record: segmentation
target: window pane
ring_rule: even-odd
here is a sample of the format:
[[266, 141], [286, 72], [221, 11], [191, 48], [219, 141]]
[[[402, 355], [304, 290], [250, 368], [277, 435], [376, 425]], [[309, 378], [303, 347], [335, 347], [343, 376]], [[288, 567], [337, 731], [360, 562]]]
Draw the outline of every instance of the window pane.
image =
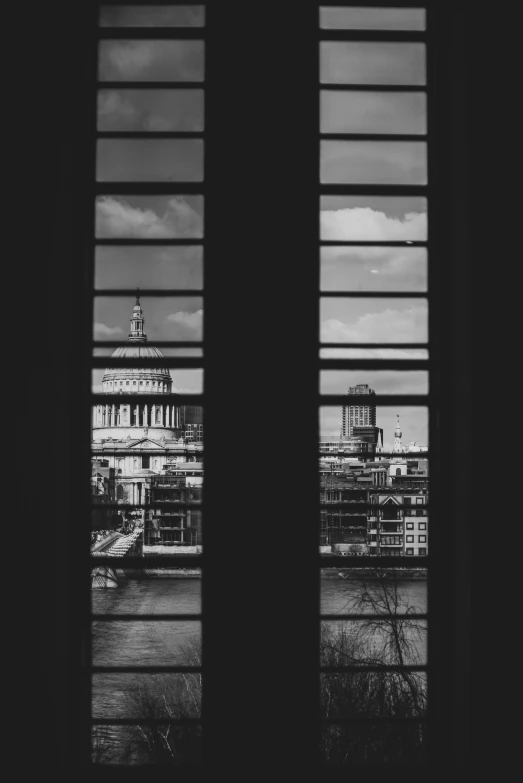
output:
[[97, 181], [203, 181], [203, 140], [194, 139], [102, 139], [97, 142]]
[[[160, 714], [167, 706], [173, 717], [201, 717], [201, 674], [132, 674], [112, 673], [110, 674], [95, 674], [92, 678], [92, 717], [106, 719], [117, 718], [147, 718], [149, 710], [158, 717], [169, 718], [168, 713]], [[168, 705], [162, 704], [164, 695]]]
[[320, 200], [320, 235], [322, 240], [335, 241], [369, 241], [380, 242], [393, 241], [398, 242], [427, 241], [427, 199], [420, 197], [393, 197], [377, 196], [373, 197], [351, 196], [322, 196]]
[[146, 6], [113, 6], [101, 6], [99, 21], [100, 27], [203, 27], [205, 22], [204, 5], [198, 6], [191, 5], [183, 6]]
[[93, 621], [92, 626], [92, 641], [93, 666], [144, 666], [179, 665], [196, 666], [201, 665], [201, 623], [197, 621], [172, 622], [159, 620], [154, 622], [113, 621], [107, 622]]
[[320, 12], [320, 28], [325, 29], [355, 29], [416, 31], [425, 30], [425, 8], [375, 8], [341, 7], [321, 7]]
[[402, 93], [333, 91], [324, 90], [320, 91], [321, 118], [321, 133], [422, 134], [426, 134], [426, 93]]
[[[384, 371], [364, 371], [365, 379], [369, 386], [378, 394], [428, 394], [428, 372], [422, 371]], [[362, 372], [354, 370], [321, 370], [320, 375], [320, 394], [346, 394], [349, 388], [355, 388], [361, 380]]]
[[[201, 568], [179, 569], [172, 567], [162, 570], [157, 568], [151, 569], [145, 568], [141, 578], [137, 572], [133, 575], [119, 575], [119, 586], [117, 590], [101, 589], [91, 590], [92, 613], [97, 614], [142, 614], [146, 615], [157, 614], [199, 614], [201, 610]], [[139, 519], [142, 510], [123, 510], [120, 515], [127, 520]], [[103, 546], [103, 537], [100, 544]]]
[[[383, 451], [393, 453], [399, 416], [400, 431], [398, 453], [402, 453], [406, 450], [417, 449], [412, 458], [415, 462], [419, 460], [426, 463], [422, 453], [418, 453], [420, 448], [428, 449], [428, 415], [427, 408], [423, 406], [407, 406], [395, 407], [384, 405], [375, 406], [376, 427], [383, 429]], [[343, 426], [343, 407], [323, 406], [320, 409], [320, 443], [330, 440], [339, 443], [340, 439], [340, 432]], [[370, 469], [369, 465], [363, 464], [351, 466], [348, 461], [348, 457], [343, 457], [348, 469], [358, 469], [368, 473]], [[405, 469], [402, 468], [402, 480], [406, 476], [409, 465], [405, 465]], [[372, 404], [362, 396], [362, 406]], [[366, 380], [366, 373], [362, 373], [360, 379], [363, 384]], [[428, 479], [420, 479], [422, 485]], [[370, 482], [359, 482], [365, 484]]]
[[[408, 724], [393, 720], [389, 723], [355, 722], [327, 725], [322, 728], [320, 744], [322, 758], [325, 764], [335, 767], [384, 766], [421, 766], [427, 763], [427, 725], [423, 722]], [[375, 717], [384, 717], [378, 712], [379, 694], [385, 690], [391, 693], [388, 703], [390, 715], [395, 716], [396, 705], [404, 703], [410, 717], [426, 713], [426, 688], [421, 675], [413, 676], [417, 688], [408, 690], [404, 699], [405, 684], [399, 676], [380, 677], [368, 675], [327, 675], [322, 678], [322, 700], [324, 704], [342, 701], [347, 704], [357, 702], [358, 694], [367, 692], [375, 705], [373, 709]]]
[[321, 248], [321, 291], [427, 291], [427, 249], [420, 247], [358, 247], [357, 246], [325, 246]]
[[361, 84], [424, 85], [426, 81], [425, 70], [425, 45], [420, 43], [349, 42], [323, 41], [320, 45], [320, 81], [324, 83]]
[[[112, 375], [107, 375], [106, 371], [101, 369], [94, 369], [92, 375], [92, 392], [97, 393], [117, 393], [126, 391], [124, 377], [130, 378], [135, 375], [135, 379], [131, 381], [131, 385], [130, 392], [153, 393], [156, 389], [151, 389], [149, 385], [159, 378], [155, 369], [147, 368], [140, 369], [138, 368], [126, 370], [123, 368], [111, 371]], [[201, 394], [203, 390], [203, 369], [169, 369], [171, 383], [171, 394]]]
[[175, 247], [163, 246], [138, 247], [124, 246], [98, 246], [95, 251], [95, 288], [99, 290], [125, 287], [131, 289], [139, 288], [164, 289], [201, 289], [203, 285], [203, 248], [199, 246], [179, 246]]
[[202, 196], [184, 196], [180, 195], [164, 196], [129, 196], [108, 195], [96, 197], [96, 237], [106, 239], [118, 238], [147, 239], [151, 240], [168, 239], [201, 238], [203, 234], [203, 221], [204, 205]]
[[144, 131], [148, 132], [161, 131], [202, 131], [204, 127], [204, 109], [203, 90], [133, 90], [100, 90], [98, 94], [98, 131]]
[[135, 727], [114, 725], [94, 726], [92, 730], [92, 763], [104, 765], [116, 764], [123, 765], [151, 765], [155, 764], [185, 767], [201, 764], [202, 753], [201, 742], [201, 725], [185, 726], [161, 725], [151, 726], [144, 724]]
[[[155, 345], [150, 342], [147, 345], [157, 348], [161, 351], [162, 355], [166, 357], [203, 357], [203, 349], [200, 347], [168, 347]], [[93, 348], [93, 353], [92, 355], [96, 357], [111, 356], [114, 350], [114, 347], [99, 347]]]
[[136, 358], [153, 358], [158, 355], [156, 348], [151, 357], [146, 349], [148, 341], [153, 343], [157, 340], [188, 341], [201, 341], [203, 334], [203, 299], [199, 297], [150, 297], [145, 296], [140, 298], [141, 313], [137, 319], [134, 318], [134, 301], [124, 297], [94, 297], [94, 329], [93, 338], [100, 341], [107, 340], [127, 342], [129, 336], [134, 336], [133, 323], [139, 327], [140, 335], [148, 338], [138, 353], [139, 344], [132, 346], [137, 349]]
[[[366, 582], [361, 587], [361, 595], [356, 589], [352, 596], [352, 606], [357, 610], [366, 612], [371, 605], [374, 609], [373, 617], [368, 620], [322, 621], [321, 632], [324, 642], [320, 650], [320, 660], [324, 666], [346, 666], [354, 664], [364, 666], [381, 665], [425, 666], [427, 658], [427, 621], [402, 616], [393, 609], [399, 602], [396, 584], [391, 580], [390, 584], [381, 579], [381, 583]], [[392, 614], [388, 607], [393, 607]]]
[[423, 348], [411, 349], [392, 349], [382, 348], [378, 349], [370, 348], [320, 348], [319, 354], [322, 359], [389, 359], [409, 359], [413, 360], [422, 359], [428, 359], [429, 351]]
[[358, 141], [343, 141], [325, 140], [321, 142], [320, 161], [320, 181], [324, 183], [401, 184], [416, 184], [425, 185], [427, 181], [427, 158], [426, 144], [422, 142]]
[[104, 40], [99, 42], [99, 81], [157, 81], [174, 82], [178, 81], [197, 82], [204, 81], [204, 41], [180, 40]]
[[332, 297], [320, 299], [320, 340], [325, 343], [384, 343], [391, 342], [422, 343], [427, 341], [428, 333], [428, 306], [426, 299], [383, 299], [357, 299]]
[[[328, 568], [327, 561], [321, 573], [321, 614], [349, 614], [354, 612], [362, 595], [368, 586], [372, 585], [374, 591], [381, 589], [384, 599], [391, 591], [394, 584], [394, 605], [399, 614], [407, 613], [422, 614], [427, 612], [427, 569], [409, 570], [397, 569], [391, 583], [384, 581], [389, 578], [378, 575], [384, 573], [374, 574], [372, 569], [360, 569], [356, 568], [340, 569]], [[375, 603], [365, 607], [366, 612], [370, 614], [378, 614], [379, 605]]]

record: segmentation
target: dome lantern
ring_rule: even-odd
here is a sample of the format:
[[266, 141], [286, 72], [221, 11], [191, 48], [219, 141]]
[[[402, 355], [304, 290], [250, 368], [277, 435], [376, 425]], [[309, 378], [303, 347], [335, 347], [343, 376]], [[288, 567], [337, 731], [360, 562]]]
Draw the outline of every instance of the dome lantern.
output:
[[147, 338], [143, 330], [145, 321], [140, 303], [140, 297], [139, 290], [137, 287], [136, 302], [133, 310], [133, 314], [130, 323], [131, 327], [128, 338], [130, 342], [135, 342], [143, 343], [147, 341]]

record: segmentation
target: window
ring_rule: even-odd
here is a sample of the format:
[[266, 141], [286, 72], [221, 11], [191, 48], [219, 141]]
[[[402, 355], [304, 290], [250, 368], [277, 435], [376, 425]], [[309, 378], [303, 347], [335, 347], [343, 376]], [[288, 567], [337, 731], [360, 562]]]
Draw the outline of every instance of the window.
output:
[[[306, 3], [300, 10], [299, 28], [294, 9], [292, 21], [283, 2], [278, 8], [278, 25], [265, 21], [262, 13], [257, 21], [257, 34], [264, 40], [258, 44], [256, 35], [242, 37], [227, 30], [233, 19], [225, 4], [209, 8], [210, 38], [215, 28], [220, 51], [209, 50], [209, 91], [218, 89], [219, 99], [209, 115], [209, 136], [206, 140], [206, 174], [211, 182], [225, 182], [237, 198], [228, 198], [222, 190], [220, 200], [209, 195], [209, 239], [213, 260], [221, 259], [205, 278], [206, 293], [217, 296], [220, 317], [214, 312], [209, 313], [208, 329], [205, 333], [205, 356], [210, 368], [205, 380], [206, 431], [209, 435], [205, 459], [218, 470], [206, 485], [205, 499], [215, 511], [223, 501], [223, 492], [231, 475], [231, 461], [224, 459], [224, 443], [216, 444], [218, 429], [225, 427], [223, 417], [234, 408], [234, 415], [247, 427], [250, 416], [262, 417], [265, 422], [282, 422], [282, 410], [290, 410], [300, 426], [290, 426], [295, 453], [301, 455], [282, 470], [263, 441], [243, 459], [234, 460], [235, 480], [241, 512], [231, 506], [227, 514], [228, 529], [248, 528], [242, 534], [241, 549], [230, 533], [223, 542], [223, 529], [212, 530], [207, 545], [211, 591], [204, 599], [204, 615], [220, 617], [220, 637], [227, 640], [228, 654], [240, 640], [237, 616], [224, 610], [230, 597], [230, 576], [222, 570], [227, 558], [254, 556], [242, 576], [242, 590], [235, 608], [241, 614], [243, 634], [254, 632], [261, 613], [267, 618], [268, 631], [260, 641], [260, 648], [249, 653], [249, 661], [237, 660], [232, 663], [217, 642], [216, 634], [211, 627], [204, 641], [208, 664], [209, 700], [206, 705], [211, 753], [220, 759], [219, 750], [225, 748], [232, 726], [216, 716], [225, 703], [242, 719], [235, 728], [235, 742], [238, 754], [260, 749], [263, 723], [262, 714], [270, 693], [277, 696], [280, 707], [274, 721], [280, 729], [286, 720], [287, 759], [303, 769], [306, 760], [311, 761], [315, 747], [316, 681], [305, 674], [298, 689], [288, 675], [293, 646], [298, 644], [305, 673], [313, 670], [317, 662], [310, 650], [315, 644], [317, 617], [311, 617], [319, 602], [305, 565], [317, 550], [317, 540], [308, 530], [316, 498], [310, 488], [317, 482], [316, 465], [310, 464], [308, 456], [317, 417], [311, 397], [316, 381], [310, 370], [317, 360], [309, 346], [315, 343], [318, 319], [310, 319], [311, 295], [315, 266], [313, 226], [318, 214], [312, 208], [308, 211], [306, 198], [317, 164], [309, 166], [308, 143], [308, 106], [315, 105], [316, 98], [299, 91], [289, 99], [289, 87], [300, 79], [306, 84], [311, 73], [306, 58], [308, 21]], [[268, 528], [275, 533], [284, 522], [286, 540], [292, 542], [293, 555], [300, 564], [299, 600], [289, 602], [292, 617], [280, 620], [283, 596], [297, 595], [296, 570], [289, 567], [290, 556], [259, 545], [260, 531]], [[271, 464], [271, 481], [291, 496], [279, 505], [266, 490], [257, 494], [255, 508], [252, 503], [252, 477]], [[252, 139], [265, 138], [267, 146], [257, 146], [257, 155], [242, 155], [241, 168], [233, 162], [238, 158], [238, 147], [247, 142], [233, 129], [246, 128], [239, 120], [256, 116]], [[242, 95], [242, 106], [238, 108], [238, 84], [231, 84], [233, 45], [235, 62], [253, 79], [253, 95]], [[83, 27], [71, 18], [71, 36], [81, 51], [71, 62], [71, 70], [79, 79], [86, 61], [81, 45]], [[79, 313], [72, 312], [71, 331], [78, 336], [83, 334], [81, 320], [87, 311], [87, 302], [76, 303], [70, 290], [60, 301], [78, 304]], [[66, 258], [71, 269], [71, 258], [82, 260], [82, 248], [76, 247], [62, 262], [59, 251], [56, 264], [63, 276], [61, 291], [68, 290]], [[71, 593], [78, 614], [87, 604], [80, 579], [73, 574], [63, 576], [77, 586]], [[57, 712], [64, 726], [70, 726], [73, 735], [84, 726], [68, 708]], [[280, 197], [270, 200], [268, 189], [262, 185], [268, 181], [277, 184], [278, 193], [293, 193], [283, 211]], [[242, 351], [243, 341], [231, 342], [239, 322], [242, 326], [242, 338], [246, 339], [249, 325], [256, 324], [248, 350]], [[269, 203], [274, 222], [281, 226], [284, 218], [287, 231], [276, 234], [270, 218], [265, 223], [266, 231], [259, 232], [260, 215], [266, 215]], [[269, 141], [274, 129], [275, 116], [285, 137], [285, 154]], [[300, 297], [296, 296], [296, 265], [287, 271], [285, 258], [300, 258]], [[439, 542], [433, 550], [431, 532], [431, 564], [435, 563], [433, 595], [437, 593]], [[233, 317], [222, 305], [228, 287], [238, 305]], [[283, 656], [276, 661], [264, 655], [276, 636]], [[255, 285], [247, 285], [245, 273], [247, 257], [250, 270], [263, 269]], [[269, 570], [276, 575], [263, 591], [259, 591], [259, 575]], [[78, 506], [68, 508], [68, 520], [78, 520], [83, 507], [78, 499]], [[71, 377], [84, 377], [80, 362], [72, 357]], [[269, 742], [263, 753], [266, 760], [278, 758], [275, 745]], [[438, 603], [429, 608], [439, 632], [445, 621], [438, 624]], [[305, 144], [305, 153], [292, 158], [293, 143]], [[77, 671], [77, 649], [72, 645], [70, 670]], [[285, 100], [280, 82], [285, 67], [291, 69], [290, 77], [285, 79]], [[268, 301], [279, 322], [273, 325], [267, 317]], [[285, 333], [302, 342], [290, 351]], [[293, 57], [289, 59], [288, 40], [298, 28], [300, 34], [293, 37]], [[85, 698], [71, 699], [83, 716]], [[456, 257], [437, 251], [442, 265]], [[258, 64], [267, 63], [261, 80], [255, 67], [258, 57]], [[223, 239], [227, 216], [234, 229]], [[76, 629], [77, 620], [72, 616], [73, 629], [72, 638], [81, 639]], [[248, 389], [237, 382], [255, 377]], [[443, 742], [435, 747], [446, 755], [448, 746]], [[443, 370], [441, 387], [443, 397], [447, 392]], [[87, 190], [83, 181], [77, 192], [83, 205], [82, 189]], [[81, 345], [82, 361], [87, 362], [89, 355]], [[246, 507], [250, 510], [249, 525], [244, 525]], [[444, 356], [447, 343], [443, 336], [440, 353]], [[275, 377], [279, 399], [273, 399]], [[252, 679], [252, 663], [256, 665], [257, 677]], [[237, 682], [249, 684], [249, 688], [236, 688]], [[446, 480], [453, 481], [453, 472], [449, 469]], [[65, 89], [60, 93], [74, 95], [74, 90]], [[74, 47], [68, 44], [70, 55], [74, 58]], [[65, 134], [57, 121], [54, 129]], [[212, 28], [213, 20], [220, 19], [219, 26]], [[437, 222], [431, 236], [437, 238]], [[74, 490], [82, 486], [73, 479]], [[294, 303], [291, 314], [288, 307], [290, 300]], [[41, 57], [42, 69], [49, 68]], [[60, 203], [67, 205], [69, 200], [61, 198]], [[435, 689], [439, 692], [437, 671]], [[272, 56], [267, 62], [268, 46]], [[51, 41], [60, 44], [57, 35]], [[70, 86], [64, 74], [64, 86]], [[80, 489], [75, 498], [83, 498]], [[300, 752], [293, 758], [292, 749]], [[77, 533], [72, 530], [73, 544]], [[247, 606], [246, 596], [253, 602]], [[82, 160], [81, 153], [73, 159]]]
[[422, 548], [420, 547], [418, 551], [418, 554], [424, 556], [427, 554], [427, 550], [426, 548]]
[[406, 555], [413, 555], [414, 551], [413, 548], [406, 548]]
[[421, 530], [426, 530], [426, 523], [422, 522], [424, 523], [418, 523], [418, 529]]
[[411, 522], [407, 522], [406, 525], [406, 529], [409, 530], [413, 530], [414, 526], [415, 525]]
[[407, 543], [413, 543], [414, 541], [414, 536], [410, 535], [407, 535], [406, 538]]
[[421, 535], [417, 537], [420, 543], [425, 543], [426, 541], [426, 537], [425, 535]]

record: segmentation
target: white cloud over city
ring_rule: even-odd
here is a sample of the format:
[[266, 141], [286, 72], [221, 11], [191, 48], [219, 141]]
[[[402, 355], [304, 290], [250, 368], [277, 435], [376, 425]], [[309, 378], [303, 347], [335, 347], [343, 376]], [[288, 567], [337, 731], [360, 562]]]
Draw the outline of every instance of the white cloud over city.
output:
[[322, 240], [361, 241], [424, 241], [427, 237], [427, 214], [422, 212], [409, 212], [402, 218], [393, 217], [369, 207], [355, 207], [351, 208], [332, 210], [322, 210], [320, 216], [320, 231]]
[[[132, 205], [126, 199], [109, 196], [102, 196], [97, 199], [96, 206], [96, 235], [101, 238], [138, 238], [149, 239], [198, 237], [202, 235], [202, 217], [181, 195], [167, 199], [162, 215], [158, 213], [155, 209]], [[146, 204], [146, 196], [141, 200]]]
[[116, 337], [119, 335], [123, 334], [123, 330], [121, 327], [117, 326], [110, 327], [103, 323], [94, 323], [93, 328], [94, 335], [95, 339], [106, 337]]
[[[369, 312], [357, 318], [354, 322], [350, 322], [350, 300], [347, 300], [347, 318], [344, 322], [338, 318], [329, 318], [322, 320], [320, 334], [321, 340], [326, 343], [335, 342], [359, 343], [372, 342], [423, 342], [426, 338], [427, 307], [412, 307], [401, 310], [388, 308], [379, 312]], [[324, 309], [328, 309], [329, 300], [324, 300]]]

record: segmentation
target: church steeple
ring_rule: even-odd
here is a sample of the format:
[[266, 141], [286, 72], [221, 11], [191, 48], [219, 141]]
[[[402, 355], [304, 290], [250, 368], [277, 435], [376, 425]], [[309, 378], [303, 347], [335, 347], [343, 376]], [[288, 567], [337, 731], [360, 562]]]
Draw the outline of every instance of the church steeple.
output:
[[136, 303], [133, 309], [133, 314], [130, 320], [131, 328], [128, 338], [130, 342], [136, 342], [143, 343], [147, 341], [147, 338], [143, 330], [145, 321], [140, 303], [140, 295], [138, 287], [136, 290]]
[[399, 421], [399, 413], [397, 416], [397, 422], [394, 435], [394, 443], [393, 452], [400, 452], [403, 450], [401, 442], [402, 434]]

